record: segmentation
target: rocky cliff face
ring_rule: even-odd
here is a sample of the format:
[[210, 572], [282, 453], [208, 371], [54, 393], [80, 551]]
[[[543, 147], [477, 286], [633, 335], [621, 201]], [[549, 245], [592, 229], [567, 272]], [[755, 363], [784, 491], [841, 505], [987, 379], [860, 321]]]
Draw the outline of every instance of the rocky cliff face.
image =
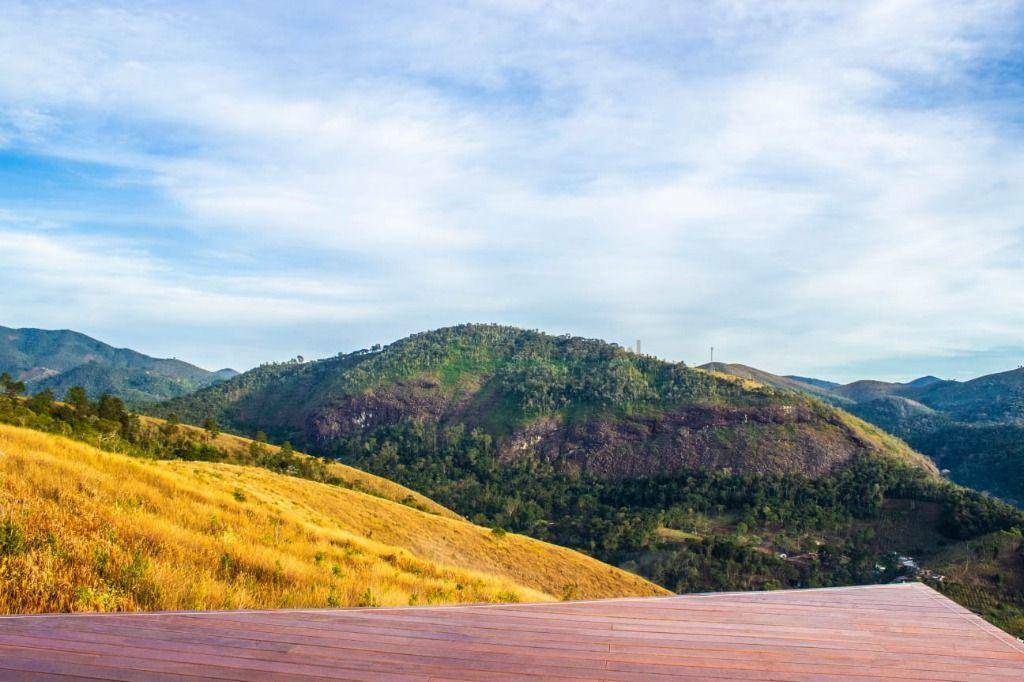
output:
[[403, 382], [353, 395], [343, 395], [311, 413], [306, 424], [306, 436], [309, 441], [320, 446], [326, 446], [358, 433], [370, 433], [377, 429], [396, 424], [403, 420], [428, 419], [441, 420], [449, 407], [449, 400], [434, 391], [437, 387], [436, 382], [425, 379]]
[[817, 475], [828, 473], [857, 454], [871, 451], [871, 446], [841, 422], [824, 423], [808, 408], [793, 406], [773, 406], [761, 408], [731, 408], [696, 406], [671, 411], [657, 417], [639, 418], [599, 418], [568, 424], [549, 419], [540, 420], [517, 432], [502, 444], [501, 453], [505, 459], [535, 454], [547, 460], [581, 472], [612, 478], [652, 476], [690, 468], [732, 469], [770, 473], [802, 473]]
[[[500, 459], [505, 462], [524, 457], [539, 457], [562, 469], [607, 478], [645, 477], [692, 468], [707, 468], [766, 473], [827, 474], [856, 455], [877, 451], [873, 443], [848, 424], [808, 404], [768, 404], [747, 406], [711, 405], [684, 405], [642, 416], [630, 416], [608, 411], [572, 417], [561, 414], [545, 414], [529, 420], [505, 434], [496, 434]], [[382, 429], [406, 422], [427, 421], [445, 425], [479, 426], [478, 418], [487, 390], [455, 397], [447, 396], [433, 380], [406, 381], [354, 395], [343, 396], [311, 414], [306, 426], [306, 441], [327, 452], [353, 436], [373, 436]]]

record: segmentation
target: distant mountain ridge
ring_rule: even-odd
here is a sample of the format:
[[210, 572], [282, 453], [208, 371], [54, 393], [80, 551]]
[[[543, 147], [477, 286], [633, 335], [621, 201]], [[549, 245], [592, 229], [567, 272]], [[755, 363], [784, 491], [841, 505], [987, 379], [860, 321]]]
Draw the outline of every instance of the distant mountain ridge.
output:
[[61, 397], [71, 386], [82, 386], [90, 395], [111, 394], [130, 402], [148, 402], [176, 397], [236, 376], [236, 371], [227, 369], [211, 372], [181, 360], [154, 358], [130, 349], [114, 347], [81, 333], [69, 330], [17, 329], [0, 327], [0, 370], [24, 382], [31, 394], [48, 388]]
[[840, 386], [840, 383], [831, 381], [796, 375], [784, 375], [784, 378], [790, 379], [801, 383], [810, 385], [825, 389], [832, 389]]
[[816, 397], [826, 398], [829, 402], [841, 404], [845, 401], [837, 400], [831, 387], [837, 387], [841, 385], [815, 379], [791, 376], [780, 376], [746, 365], [735, 363], [714, 362], [700, 365], [699, 369], [718, 372], [754, 381], [778, 389], [796, 391], [807, 393]]

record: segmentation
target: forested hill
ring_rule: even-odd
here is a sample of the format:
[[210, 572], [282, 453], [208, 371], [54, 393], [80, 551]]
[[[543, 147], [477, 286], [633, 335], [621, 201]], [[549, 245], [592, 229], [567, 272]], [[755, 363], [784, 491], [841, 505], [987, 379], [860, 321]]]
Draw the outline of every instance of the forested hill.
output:
[[493, 325], [463, 325], [414, 335], [381, 348], [364, 350], [314, 362], [265, 365], [226, 382], [152, 408], [154, 413], [196, 423], [212, 417], [227, 427], [250, 433], [261, 430], [279, 440], [289, 440], [315, 452], [333, 454], [349, 440], [408, 423], [430, 423], [482, 431], [495, 441], [503, 461], [535, 456], [562, 469], [611, 478], [658, 474], [699, 467], [758, 472], [824, 474], [859, 454], [880, 453], [929, 468], [927, 461], [893, 439], [820, 401], [641, 355], [601, 341]]
[[238, 374], [230, 369], [211, 372], [180, 360], [154, 358], [130, 349], [114, 347], [78, 332], [68, 330], [18, 329], [0, 327], [0, 370], [25, 383], [30, 394], [48, 389], [61, 398], [73, 386], [83, 387], [91, 395], [109, 394], [134, 402], [145, 402], [175, 397], [232, 377]]
[[418, 334], [388, 345], [315, 362], [266, 365], [224, 383], [156, 407], [157, 412], [198, 423], [211, 417], [240, 432], [266, 431], [272, 440], [302, 443], [306, 449], [382, 475], [425, 494], [479, 524], [509, 529], [570, 547], [635, 572], [677, 592], [883, 583], [910, 571], [898, 557], [911, 557], [926, 575], [944, 574], [946, 580], [931, 583], [1013, 632], [1024, 633], [1024, 571], [1020, 556], [1022, 512], [942, 480], [925, 460], [901, 442], [808, 395], [635, 354], [605, 342], [488, 325], [467, 325]]

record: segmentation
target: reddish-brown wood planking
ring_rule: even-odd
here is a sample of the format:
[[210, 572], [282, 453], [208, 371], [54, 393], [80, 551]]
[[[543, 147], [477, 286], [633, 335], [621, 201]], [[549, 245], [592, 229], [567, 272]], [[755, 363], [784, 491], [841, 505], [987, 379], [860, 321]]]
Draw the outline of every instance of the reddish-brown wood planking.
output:
[[304, 610], [24, 616], [0, 616], [0, 679], [223, 680], [347, 679], [358, 680], [498, 680], [532, 678], [589, 680], [706, 679], [739, 680], [1024, 680], [1024, 644], [923, 585], [913, 584], [813, 590], [697, 595], [565, 603], [333, 610]]

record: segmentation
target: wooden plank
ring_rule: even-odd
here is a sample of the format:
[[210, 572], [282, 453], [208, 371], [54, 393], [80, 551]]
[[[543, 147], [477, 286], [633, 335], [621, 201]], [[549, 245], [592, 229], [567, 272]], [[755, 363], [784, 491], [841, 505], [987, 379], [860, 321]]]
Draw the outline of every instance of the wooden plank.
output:
[[[419, 656], [421, 660], [433, 659], [438, 651], [437, 645], [414, 641], [384, 642], [378, 638], [368, 636], [358, 640], [350, 638], [343, 646], [325, 647], [308, 643], [299, 643], [291, 647], [260, 647], [260, 642], [253, 642], [240, 653], [228, 652], [232, 647], [216, 642], [182, 644], [174, 640], [174, 650], [201, 653], [227, 652], [234, 656], [281, 659], [281, 651], [298, 656], [308, 655], [307, 660], [344, 662], [351, 659], [353, 651], [385, 654], [396, 659], [411, 655]], [[514, 645], [479, 645], [460, 642], [447, 642], [444, 649], [446, 660], [455, 665], [467, 665], [459, 659], [479, 658], [483, 660], [500, 661], [514, 654], [520, 661], [535, 659], [552, 666], [589, 669], [599, 669], [601, 660], [638, 663], [648, 660], [679, 666], [691, 666], [695, 654], [648, 656], [632, 654], [590, 652], [578, 656], [553, 655], [551, 651], [532, 651], [528, 648]], [[938, 661], [930, 659], [909, 663], [903, 657], [880, 653], [845, 652], [830, 657], [836, 665], [882, 666], [939, 672], [982, 670], [993, 674], [1000, 673], [1009, 674], [1011, 669], [997, 667], [983, 659], [968, 661], [954, 660]], [[756, 651], [747, 649], [745, 659], [752, 661], [790, 661], [797, 664], [815, 666], [817, 654], [811, 652], [798, 657], [779, 650]], [[68, 635], [82, 641], [120, 643], [120, 635], [128, 635], [131, 631], [94, 633], [88, 630], [75, 630]], [[703, 657], [713, 660], [728, 660], [733, 651], [715, 647], [702, 649]], [[152, 647], [166, 641], [142, 636], [131, 640], [136, 647]]]

